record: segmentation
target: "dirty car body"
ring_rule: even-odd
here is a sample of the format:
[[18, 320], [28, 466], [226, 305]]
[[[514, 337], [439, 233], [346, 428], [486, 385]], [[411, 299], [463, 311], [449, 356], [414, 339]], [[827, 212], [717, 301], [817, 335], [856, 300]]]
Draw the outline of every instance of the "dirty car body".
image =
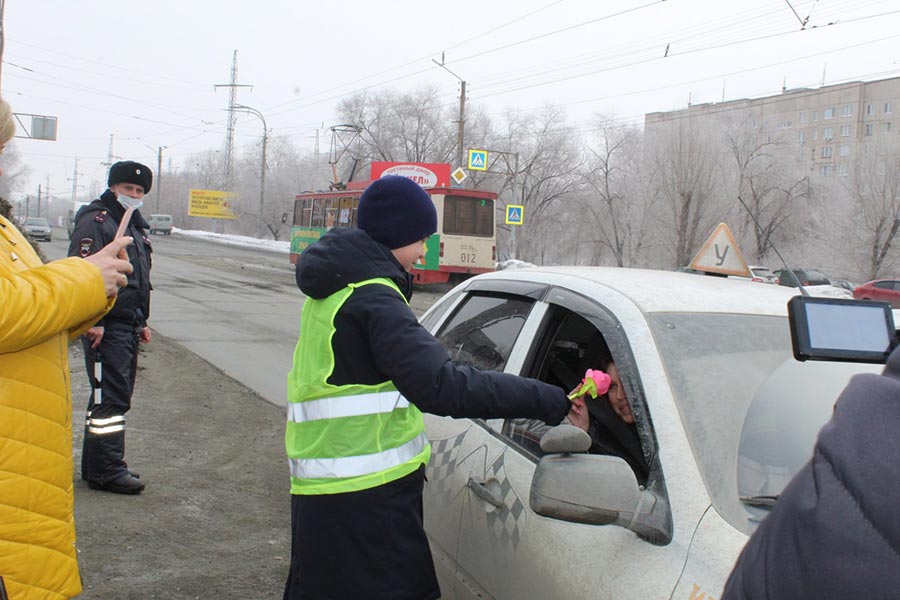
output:
[[444, 342], [453, 360], [538, 378], [563, 386], [569, 374], [611, 355], [615, 360], [633, 410], [641, 447], [651, 471], [641, 483], [622, 457], [578, 453], [544, 455], [521, 441], [515, 420], [452, 419], [426, 415], [426, 428], [433, 447], [425, 493], [425, 522], [445, 598], [683, 598], [718, 597], [743, 544], [771, 508], [786, 483], [811, 455], [816, 433], [829, 417], [834, 400], [854, 372], [879, 372], [879, 367], [832, 363], [798, 363], [792, 356], [786, 304], [796, 290], [679, 273], [608, 268], [559, 267], [504, 271], [476, 277], [451, 290], [424, 315], [421, 322]]

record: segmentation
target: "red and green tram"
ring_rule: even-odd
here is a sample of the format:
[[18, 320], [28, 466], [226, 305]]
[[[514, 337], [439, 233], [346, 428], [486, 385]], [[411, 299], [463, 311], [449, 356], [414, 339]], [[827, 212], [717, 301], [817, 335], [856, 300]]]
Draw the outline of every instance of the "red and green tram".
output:
[[[414, 266], [413, 273], [415, 283], [440, 283], [448, 281], [452, 273], [477, 274], [494, 270], [496, 262], [496, 234], [495, 207], [497, 195], [493, 192], [443, 187], [424, 188], [434, 202], [438, 217], [438, 231], [426, 241], [425, 263]], [[331, 227], [356, 227], [356, 215], [362, 188], [337, 191], [309, 192], [297, 195], [295, 200], [291, 235], [290, 256], [291, 263], [295, 264], [301, 252]]]

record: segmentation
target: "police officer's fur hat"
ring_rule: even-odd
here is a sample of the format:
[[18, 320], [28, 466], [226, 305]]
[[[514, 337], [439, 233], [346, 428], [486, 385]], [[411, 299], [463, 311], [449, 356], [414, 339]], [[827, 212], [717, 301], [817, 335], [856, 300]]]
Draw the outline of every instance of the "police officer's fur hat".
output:
[[360, 197], [357, 216], [358, 227], [368, 233], [372, 238], [393, 250], [426, 238], [437, 232], [437, 213], [431, 197], [420, 185], [405, 177], [392, 175], [383, 177], [371, 183]]
[[140, 163], [132, 161], [121, 161], [112, 165], [109, 172], [108, 183], [109, 188], [118, 183], [129, 183], [142, 186], [145, 194], [150, 191], [152, 183], [152, 172], [149, 167]]

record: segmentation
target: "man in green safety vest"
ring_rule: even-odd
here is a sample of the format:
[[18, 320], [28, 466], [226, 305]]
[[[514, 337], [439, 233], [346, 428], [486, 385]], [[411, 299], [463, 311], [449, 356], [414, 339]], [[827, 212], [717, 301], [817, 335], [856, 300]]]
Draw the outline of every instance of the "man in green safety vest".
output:
[[412, 291], [411, 267], [424, 257], [424, 240], [437, 231], [437, 214], [430, 196], [417, 184], [404, 177], [386, 176], [373, 182], [359, 198], [358, 229], [334, 228], [302, 253], [295, 272], [299, 289], [308, 297], [303, 306], [299, 337], [288, 382], [288, 417], [285, 438], [291, 473], [292, 515], [292, 556], [284, 599], [432, 599], [441, 596], [423, 523], [422, 491], [430, 450], [421, 411], [445, 416], [477, 418], [537, 418], [555, 426], [570, 412], [570, 404], [563, 389], [532, 379], [454, 364], [440, 342], [421, 326], [408, 304]]

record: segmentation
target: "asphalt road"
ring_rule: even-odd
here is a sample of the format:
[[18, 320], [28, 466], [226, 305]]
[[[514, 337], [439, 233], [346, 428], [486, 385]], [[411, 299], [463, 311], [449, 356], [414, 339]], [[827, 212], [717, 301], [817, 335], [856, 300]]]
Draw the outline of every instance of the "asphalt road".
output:
[[[73, 441], [77, 543], [85, 600], [164, 598], [168, 600], [194, 599], [245, 600], [281, 598], [290, 554], [290, 512], [289, 477], [283, 445], [286, 376], [290, 367], [303, 298], [286, 255], [173, 235], [169, 237], [154, 236], [153, 294], [151, 312], [152, 342], [142, 347], [132, 408], [127, 417], [126, 460], [148, 485], [140, 496], [122, 496], [91, 490], [80, 480], [82, 426], [89, 390], [80, 343], [70, 345], [73, 394]], [[41, 246], [49, 259], [64, 257], [67, 247], [64, 231], [55, 230], [55, 241]], [[417, 291], [412, 306], [420, 315], [440, 294]]]
[[[290, 369], [298, 331], [300, 312], [304, 297], [296, 287], [293, 268], [287, 255], [260, 249], [234, 246], [176, 234], [171, 236], [152, 236], [154, 250], [152, 276], [151, 329], [164, 335], [205, 359], [273, 404], [285, 406], [286, 376]], [[50, 259], [64, 257], [68, 244], [63, 230], [54, 230], [54, 243], [41, 245]], [[441, 294], [429, 291], [417, 290], [410, 306], [420, 315]]]

